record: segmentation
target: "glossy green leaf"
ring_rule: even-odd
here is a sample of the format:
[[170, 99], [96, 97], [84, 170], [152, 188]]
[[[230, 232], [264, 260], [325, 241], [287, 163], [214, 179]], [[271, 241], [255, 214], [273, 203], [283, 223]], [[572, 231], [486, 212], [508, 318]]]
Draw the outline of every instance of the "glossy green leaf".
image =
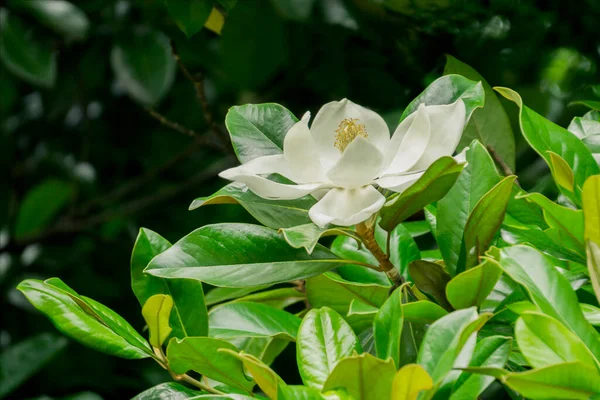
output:
[[351, 301], [347, 316], [360, 315], [358, 314], [366, 315], [370, 315], [374, 318], [376, 313], [378, 312], [379, 308], [366, 304], [356, 298]]
[[419, 210], [431, 203], [439, 200], [444, 197], [456, 181], [463, 167], [462, 165], [457, 163], [455, 159], [451, 157], [442, 157], [433, 163], [417, 181], [402, 193], [392, 195], [388, 200], [380, 212], [381, 217], [380, 226], [386, 230], [391, 231], [399, 224]]
[[449, 281], [446, 287], [446, 295], [450, 304], [456, 309], [468, 308], [474, 306], [479, 307], [492, 291], [502, 273], [501, 269], [490, 261], [485, 261], [478, 266], [461, 273]]
[[[476, 346], [469, 367], [476, 367], [502, 368], [507, 362], [511, 348], [512, 340], [510, 337], [496, 336], [492, 336], [483, 339], [478, 342]], [[481, 393], [494, 381], [494, 377], [477, 374], [472, 374], [468, 372], [463, 372], [454, 385], [453, 392], [449, 400], [469, 400], [478, 398]]]
[[40, 22], [56, 32], [68, 38], [79, 40], [84, 39], [87, 35], [89, 28], [89, 22], [84, 12], [72, 3], [68, 1], [58, 0], [49, 1], [45, 0], [11, 0], [10, 5], [16, 9], [20, 9], [26, 11]]
[[[355, 400], [377, 400], [390, 398], [392, 385], [396, 370], [391, 359], [386, 361], [381, 360], [369, 354], [367, 353], [346, 358], [340, 361], [327, 379], [322, 390], [343, 390]], [[373, 382], [378, 382], [374, 386]]]
[[587, 250], [587, 254], [588, 262], [587, 260], [588, 269], [594, 292], [599, 302], [600, 300], [600, 246], [594, 242], [588, 239]]
[[140, 393], [130, 400], [182, 400], [194, 398], [201, 392], [192, 390], [176, 382], [166, 382], [155, 386]]
[[[334, 240], [331, 246], [331, 251], [339, 257], [345, 259], [350, 259], [371, 264], [376, 266], [378, 263], [374, 256], [363, 246], [358, 244], [355, 239], [345, 236], [337, 236]], [[345, 265], [337, 268], [337, 273], [344, 279], [353, 282], [367, 284], [376, 284], [384, 286], [390, 286], [390, 282], [385, 273], [373, 270], [369, 268], [365, 268], [359, 265]]]
[[581, 117], [576, 117], [572, 120], [567, 129], [578, 137], [583, 139], [588, 136], [600, 134], [600, 111], [596, 110], [591, 110]]
[[158, 103], [170, 89], [174, 79], [176, 68], [175, 61], [172, 55], [169, 39], [161, 33], [147, 30], [137, 30], [133, 34], [127, 35], [113, 47], [111, 54], [111, 62], [112, 68], [119, 83], [134, 100], [146, 105], [152, 105]]
[[205, 337], [189, 337], [180, 340], [176, 338], [170, 339], [167, 349], [167, 359], [171, 370], [177, 374], [184, 374], [191, 370], [210, 378], [231, 386], [238, 388], [246, 392], [251, 393], [254, 384], [252, 380], [245, 375], [243, 366], [241, 361], [227, 353], [223, 352], [222, 349], [227, 349], [237, 353], [237, 348], [231, 344], [225, 341], [213, 338]]
[[59, 331], [79, 342], [98, 351], [125, 358], [134, 359], [145, 358], [153, 356], [150, 346], [123, 318], [106, 307], [88, 298], [82, 297], [56, 278], [43, 281], [31, 279], [22, 281], [17, 287], [34, 306], [48, 317]]
[[[306, 281], [306, 292], [310, 305], [315, 308], [326, 307], [330, 307], [342, 316], [348, 315], [350, 305], [354, 299], [358, 300], [370, 306], [379, 308], [386, 300], [388, 296], [389, 287], [375, 284], [363, 284], [347, 281], [333, 273], [327, 273], [311, 278]], [[355, 332], [362, 332], [371, 325], [370, 320], [357, 316], [347, 317], [347, 320]]]
[[222, 352], [230, 355], [242, 361], [246, 371], [250, 373], [256, 383], [265, 394], [271, 399], [277, 399], [278, 386], [284, 384], [283, 380], [270, 368], [265, 364], [255, 357], [251, 355], [242, 352], [238, 353], [234, 351], [223, 349]]
[[173, 311], [170, 317], [169, 324], [173, 331], [172, 336], [179, 338], [190, 336], [206, 336], [208, 332], [208, 319], [203, 290], [201, 282], [185, 279], [163, 279], [146, 274], [142, 271], [154, 257], [168, 249], [171, 245], [168, 241], [158, 234], [146, 228], [141, 228], [135, 243], [131, 258], [131, 271], [132, 289], [142, 307], [150, 297], [157, 294], [169, 295], [173, 300]]
[[26, 339], [4, 349], [0, 357], [0, 398], [3, 398], [10, 393], [38, 371], [56, 355], [67, 346], [67, 339], [50, 333], [44, 333]]
[[421, 300], [413, 302], [402, 304], [404, 321], [426, 324], [430, 324], [448, 314], [447, 311], [437, 304], [426, 300]]
[[431, 296], [443, 307], [447, 310], [452, 310], [452, 307], [446, 297], [446, 286], [451, 279], [449, 274], [444, 269], [441, 265], [423, 260], [418, 260], [410, 263], [409, 268], [409, 272], [414, 282], [419, 290]]
[[33, 187], [26, 195], [19, 208], [15, 228], [15, 238], [22, 239], [37, 233], [48, 225], [68, 203], [74, 194], [74, 189], [73, 185], [65, 181], [49, 179]]
[[574, 101], [568, 104], [571, 105], [582, 105], [587, 107], [593, 110], [600, 110], [600, 101], [590, 100], [580, 100], [578, 101]]
[[165, 4], [168, 10], [169, 14], [175, 21], [181, 30], [189, 37], [200, 31], [210, 15], [212, 8], [212, 2], [203, 0], [166, 0]]
[[360, 244], [360, 239], [355, 232], [349, 229], [337, 227], [326, 229], [319, 228], [318, 226], [313, 223], [303, 225], [280, 229], [280, 231], [289, 245], [295, 248], [304, 248], [310, 255], [321, 237], [340, 235], [348, 236], [355, 239]]
[[261, 156], [279, 154], [283, 153], [283, 144], [284, 138], [288, 131], [298, 120], [289, 110], [278, 104], [272, 103], [256, 104], [250, 104], [231, 107], [225, 118], [225, 123], [230, 135], [233, 147], [240, 162], [244, 163]]
[[311, 196], [307, 196], [294, 200], [269, 200], [259, 197], [249, 190], [244, 183], [234, 182], [227, 185], [212, 195], [195, 199], [188, 209], [193, 210], [205, 205], [220, 204], [239, 204], [263, 225], [274, 229], [295, 227], [309, 223], [308, 211], [317, 201]]
[[311, 387], [295, 385], [278, 385], [277, 400], [353, 400], [344, 392], [329, 391], [325, 393], [321, 393], [321, 391], [315, 388]]
[[256, 357], [264, 363], [268, 365], [272, 364], [276, 358], [288, 345], [290, 341], [286, 339], [282, 339], [274, 337], [243, 337], [236, 337], [225, 339], [224, 340], [236, 346], [236, 348], [242, 352], [247, 353]]
[[600, 174], [600, 168], [586, 146], [576, 137], [565, 129], [551, 122], [524, 105], [519, 94], [511, 89], [498, 87], [494, 89], [508, 99], [516, 103], [520, 110], [519, 117], [521, 130], [525, 138], [532, 148], [551, 165], [550, 155], [548, 152], [554, 152], [566, 162], [574, 173], [575, 192], [571, 193], [559, 186], [562, 193], [576, 203], [580, 204], [580, 192], [586, 179], [592, 175]]
[[500, 181], [494, 162], [483, 145], [478, 142], [474, 141], [467, 152], [466, 156], [468, 164], [463, 170], [456, 183], [444, 198], [437, 203], [437, 240], [448, 272], [453, 276], [462, 271], [457, 268], [463, 242], [463, 234], [469, 216], [480, 199]]
[[593, 176], [586, 181], [583, 187], [583, 210], [585, 221], [585, 229], [584, 236], [586, 240], [590, 240], [594, 242], [598, 245], [600, 245], [600, 176]]
[[207, 306], [209, 306], [224, 302], [230, 300], [236, 299], [250, 294], [270, 287], [270, 285], [260, 286], [239, 288], [217, 287], [210, 290], [205, 296], [205, 301]]
[[395, 375], [392, 386], [391, 400], [417, 400], [420, 393], [424, 390], [430, 390], [433, 386], [433, 381], [427, 372], [419, 364], [409, 364], [402, 367]]
[[520, 350], [531, 366], [535, 368], [540, 368], [564, 362], [578, 361], [592, 368], [599, 365], [583, 342], [572, 332], [557, 320], [547, 315], [537, 312], [528, 311], [521, 314], [515, 325], [515, 336]]
[[149, 332], [149, 343], [156, 348], [160, 348], [170, 334], [172, 330], [169, 324], [169, 320], [173, 306], [173, 300], [170, 296], [159, 294], [150, 297], [145, 303], [142, 309], [142, 314], [147, 324]]
[[552, 174], [557, 185], [565, 189], [570, 192], [574, 192], [575, 188], [575, 181], [574, 174], [571, 168], [563, 158], [557, 154], [551, 151], [548, 151], [549, 159], [549, 164]]
[[542, 312], [556, 319], [577, 334], [596, 358], [600, 357], [600, 335], [584, 318], [575, 293], [571, 288], [568, 280], [554, 268], [553, 260], [533, 248], [520, 245], [501, 249], [499, 266], [515, 281], [519, 283], [527, 291], [533, 302], [540, 308]]
[[466, 122], [468, 122], [472, 114], [476, 109], [484, 106], [485, 98], [484, 90], [481, 82], [476, 82], [468, 79], [460, 75], [452, 74], [440, 77], [433, 82], [407, 106], [401, 117], [401, 121], [416, 110], [420, 104], [431, 105], [441, 105], [454, 103], [457, 99], [462, 99], [466, 107]]
[[192, 232], [177, 242], [170, 248], [153, 259], [144, 271], [157, 277], [196, 279], [216, 286], [241, 287], [271, 284], [310, 277], [348, 263], [339, 259], [324, 247], [318, 245], [310, 256], [304, 249], [293, 249], [275, 230], [257, 225], [234, 223], [207, 225]]
[[215, 307], [209, 312], [209, 335], [213, 337], [226, 339], [240, 336], [247, 337], [278, 337], [295, 341], [300, 323], [300, 319], [292, 314], [263, 304], [246, 302], [239, 302], [237, 303], [230, 303]]
[[586, 319], [589, 322], [593, 325], [597, 327], [600, 326], [600, 308], [588, 304], [582, 303], [580, 304], [583, 312]]
[[401, 339], [402, 331], [404, 323], [402, 301], [402, 290], [398, 287], [381, 307], [375, 316], [373, 323], [375, 344], [376, 352], [378, 357], [384, 360], [390, 358], [393, 360], [396, 367], [400, 367]]
[[351, 356], [354, 351], [361, 352], [360, 344], [350, 325], [335, 311], [327, 307], [322, 308], [310, 310], [304, 318], [299, 329], [296, 347], [298, 368], [304, 384], [313, 388], [322, 389], [327, 378], [341, 359]]
[[510, 176], [505, 178], [488, 191], [477, 203], [470, 214], [465, 226], [463, 243], [465, 248], [464, 267], [462, 253], [458, 260], [457, 272], [471, 268], [479, 263], [479, 257], [483, 255], [490, 245], [502, 222], [510, 199], [512, 195], [512, 189], [516, 176]]
[[306, 300], [306, 294], [295, 288], [280, 288], [278, 289], [274, 289], [252, 294], [237, 298], [234, 302], [250, 302], [263, 304], [274, 308], [283, 309], [293, 304]]
[[474, 81], [481, 81], [485, 95], [485, 105], [474, 112], [464, 132], [458, 147], [460, 149], [468, 146], [471, 141], [476, 139], [483, 144], [492, 148], [513, 171], [515, 167], [515, 140], [510, 122], [505, 110], [493, 89], [481, 75], [470, 66], [449, 55], [446, 55], [446, 64], [444, 70], [444, 75], [453, 74], [458, 74]]
[[29, 27], [13, 14], [10, 14], [4, 7], [0, 11], [0, 58], [8, 70], [17, 76], [30, 84], [47, 88], [54, 86], [57, 72], [57, 64], [56, 55], [51, 46], [47, 43], [40, 41], [39, 37], [33, 35]]

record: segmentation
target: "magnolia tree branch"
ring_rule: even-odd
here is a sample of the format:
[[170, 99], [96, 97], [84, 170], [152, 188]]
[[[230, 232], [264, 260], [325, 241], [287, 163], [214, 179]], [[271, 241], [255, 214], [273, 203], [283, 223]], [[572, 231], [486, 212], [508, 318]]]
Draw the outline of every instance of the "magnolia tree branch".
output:
[[400, 275], [398, 271], [389, 259], [389, 257], [381, 248], [377, 243], [374, 234], [374, 230], [372, 226], [367, 226], [364, 222], [356, 225], [356, 232], [361, 238], [365, 246], [373, 255], [379, 263], [380, 270], [384, 272], [392, 282], [395, 288], [404, 283], [403, 279]]

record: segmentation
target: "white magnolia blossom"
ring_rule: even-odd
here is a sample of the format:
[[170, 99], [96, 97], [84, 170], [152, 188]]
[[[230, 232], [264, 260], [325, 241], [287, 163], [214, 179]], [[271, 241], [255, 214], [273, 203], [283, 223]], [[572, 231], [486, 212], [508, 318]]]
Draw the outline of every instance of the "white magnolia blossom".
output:
[[[391, 137], [386, 123], [378, 114], [343, 98], [340, 102], [330, 102], [320, 109], [309, 128], [310, 112], [305, 113], [302, 119], [291, 127], [284, 139], [283, 154], [258, 157], [242, 165], [221, 172], [220, 177], [246, 184], [252, 192], [266, 199], [295, 199], [311, 194], [319, 200], [309, 211], [309, 216], [314, 223], [322, 228], [329, 224], [349, 226], [362, 222], [381, 209], [386, 199], [374, 185], [400, 193], [416, 181], [432, 163], [441, 157], [453, 154], [459, 142], [465, 124], [466, 114], [465, 104], [460, 100], [448, 105], [420, 105], [417, 110], [402, 121]], [[297, 184], [283, 184], [267, 179], [267, 175], [277, 173]]]

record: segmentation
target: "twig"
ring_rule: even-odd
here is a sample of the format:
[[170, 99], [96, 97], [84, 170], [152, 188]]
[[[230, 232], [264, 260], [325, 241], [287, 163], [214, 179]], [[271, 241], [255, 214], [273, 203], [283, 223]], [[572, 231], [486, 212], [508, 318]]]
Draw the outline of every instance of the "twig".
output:
[[390, 261], [388, 255], [380, 248], [375, 239], [372, 227], [368, 227], [364, 222], [356, 225], [356, 231], [363, 241], [366, 248], [370, 251], [380, 264], [380, 270], [384, 272], [392, 282], [394, 288], [400, 286], [404, 281], [395, 267]]
[[182, 125], [178, 123], [172, 121], [167, 118], [149, 106], [146, 110], [151, 116], [167, 127], [185, 135], [192, 137], [195, 137], [199, 135], [197, 132]]
[[501, 168], [503, 172], [504, 175], [507, 176], [514, 175], [514, 173], [510, 167], [502, 158], [496, 151], [492, 146], [488, 145], [487, 148], [489, 152], [492, 157]]

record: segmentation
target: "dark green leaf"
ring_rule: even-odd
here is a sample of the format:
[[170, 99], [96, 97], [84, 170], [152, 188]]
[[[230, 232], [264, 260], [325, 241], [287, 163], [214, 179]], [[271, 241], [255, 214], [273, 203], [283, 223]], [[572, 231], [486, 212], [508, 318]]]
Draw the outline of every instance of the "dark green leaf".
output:
[[443, 307], [447, 310], [452, 310], [452, 307], [446, 297], [446, 286], [450, 280], [450, 276], [441, 265], [423, 260], [418, 260], [410, 263], [409, 267], [409, 271], [412, 278], [419, 290], [431, 296]]
[[254, 286], [256, 287], [235, 288], [221, 287], [217, 287], [212, 289], [205, 295], [205, 299], [206, 305], [210, 306], [216, 304], [241, 297], [270, 287], [271, 286]]
[[10, 0], [11, 7], [24, 10], [28, 12], [41, 23], [58, 33], [68, 38], [79, 40], [85, 39], [89, 28], [89, 22], [84, 12], [72, 3], [67, 1], [61, 0], [48, 1], [46, 0]]
[[176, 382], [167, 382], [155, 386], [140, 393], [130, 400], [183, 400], [196, 397], [200, 394], [200, 392], [192, 390]]
[[212, 8], [212, 2], [204, 0], [164, 0], [170, 15], [175, 21], [181, 30], [189, 37], [200, 31], [210, 15]]
[[280, 288], [247, 295], [242, 297], [237, 298], [234, 302], [251, 302], [263, 304], [274, 308], [283, 309], [293, 304], [306, 300], [306, 294], [295, 288], [290, 288]]
[[[352, 238], [345, 236], [338, 236], [333, 242], [331, 246], [331, 251], [339, 257], [345, 259], [355, 260], [373, 265], [377, 265], [378, 263], [374, 256], [363, 246], [358, 243]], [[377, 271], [357, 265], [346, 265], [338, 267], [337, 271], [341, 277], [349, 281], [366, 284], [371, 283], [380, 285], [389, 286], [390, 282], [385, 273]], [[376, 238], [381, 247], [385, 245], [385, 239], [377, 234], [381, 229], [376, 226]]]
[[404, 321], [403, 315], [402, 298], [402, 290], [398, 287], [380, 308], [376, 315], [373, 323], [374, 331], [375, 346], [378, 358], [385, 359], [392, 358], [396, 367], [400, 367], [401, 345], [401, 338]]

